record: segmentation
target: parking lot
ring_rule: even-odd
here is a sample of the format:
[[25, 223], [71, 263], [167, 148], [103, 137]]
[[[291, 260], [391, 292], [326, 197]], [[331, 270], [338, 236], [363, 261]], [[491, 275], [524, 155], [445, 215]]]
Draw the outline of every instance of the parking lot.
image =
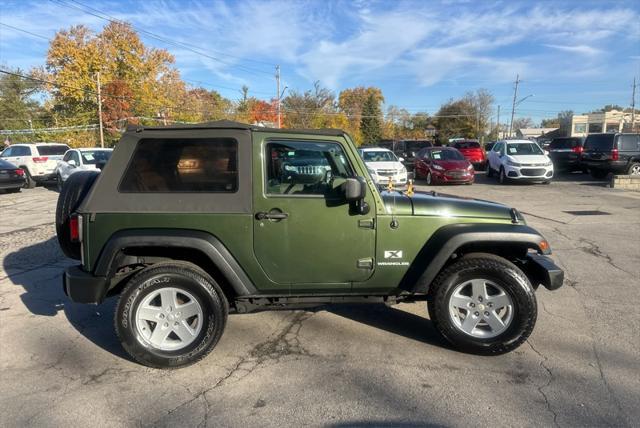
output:
[[149, 369], [127, 359], [113, 329], [114, 298], [97, 307], [70, 303], [61, 289], [61, 269], [74, 262], [64, 257], [58, 248], [53, 225], [57, 192], [42, 187], [0, 196], [1, 217], [0, 228], [0, 425], [5, 426], [76, 426], [91, 420], [97, 425], [210, 426], [284, 426], [288, 425], [375, 426], [637, 426], [640, 415], [640, 293], [640, 193], [610, 189], [580, 173], [561, 177], [550, 185], [500, 185], [480, 174], [473, 186], [436, 186], [420, 189], [497, 201], [514, 206], [550, 241], [556, 262], [566, 271], [566, 285], [554, 293], [538, 289], [539, 313], [537, 326], [527, 343], [510, 354], [494, 357], [471, 356], [451, 350], [436, 334], [421, 303], [392, 306], [326, 306], [311, 310], [264, 312], [240, 316], [230, 315], [226, 332], [214, 352], [200, 363], [174, 372]]

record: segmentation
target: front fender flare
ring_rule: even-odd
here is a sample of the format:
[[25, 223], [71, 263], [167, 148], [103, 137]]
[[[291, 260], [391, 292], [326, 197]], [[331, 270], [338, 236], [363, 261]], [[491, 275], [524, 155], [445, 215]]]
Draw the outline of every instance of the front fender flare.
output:
[[400, 284], [400, 289], [418, 293], [428, 293], [430, 285], [453, 254], [460, 248], [468, 244], [498, 245], [504, 247], [511, 244], [515, 247], [532, 249], [543, 255], [552, 254], [548, 244], [541, 246], [541, 242], [547, 242], [540, 233], [528, 226], [520, 224], [485, 223], [481, 224], [466, 223], [468, 224], [455, 224], [444, 226], [435, 232], [419, 252], [404, 276]]

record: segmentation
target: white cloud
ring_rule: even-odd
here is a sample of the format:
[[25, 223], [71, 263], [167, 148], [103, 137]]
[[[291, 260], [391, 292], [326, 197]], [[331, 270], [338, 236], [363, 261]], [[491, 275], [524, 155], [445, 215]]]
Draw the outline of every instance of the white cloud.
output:
[[567, 45], [563, 45], [545, 44], [544, 46], [563, 51], [571, 53], [576, 53], [585, 55], [590, 56], [597, 55], [604, 52], [600, 49], [585, 45], [572, 45], [574, 46]]

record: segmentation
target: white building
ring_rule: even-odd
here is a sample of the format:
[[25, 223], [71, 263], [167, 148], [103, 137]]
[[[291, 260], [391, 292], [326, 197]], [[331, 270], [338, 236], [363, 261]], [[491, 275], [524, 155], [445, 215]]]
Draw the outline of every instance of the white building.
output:
[[631, 132], [631, 130], [640, 128], [640, 114], [635, 114], [635, 122], [632, 127], [631, 120], [632, 114], [616, 110], [612, 110], [608, 112], [591, 113], [583, 115], [573, 115], [571, 125], [571, 136], [579, 137], [583, 137], [590, 133], [617, 132]]

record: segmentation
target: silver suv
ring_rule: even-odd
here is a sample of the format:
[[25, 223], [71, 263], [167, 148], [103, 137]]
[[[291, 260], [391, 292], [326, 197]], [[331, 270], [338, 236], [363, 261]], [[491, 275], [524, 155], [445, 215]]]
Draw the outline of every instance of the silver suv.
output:
[[39, 182], [53, 181], [55, 178], [54, 172], [58, 162], [62, 159], [64, 154], [69, 149], [68, 145], [56, 143], [23, 143], [19, 144], [14, 144], [5, 149], [0, 155], [0, 159], [6, 160], [14, 164], [25, 171], [26, 188], [33, 188]]

